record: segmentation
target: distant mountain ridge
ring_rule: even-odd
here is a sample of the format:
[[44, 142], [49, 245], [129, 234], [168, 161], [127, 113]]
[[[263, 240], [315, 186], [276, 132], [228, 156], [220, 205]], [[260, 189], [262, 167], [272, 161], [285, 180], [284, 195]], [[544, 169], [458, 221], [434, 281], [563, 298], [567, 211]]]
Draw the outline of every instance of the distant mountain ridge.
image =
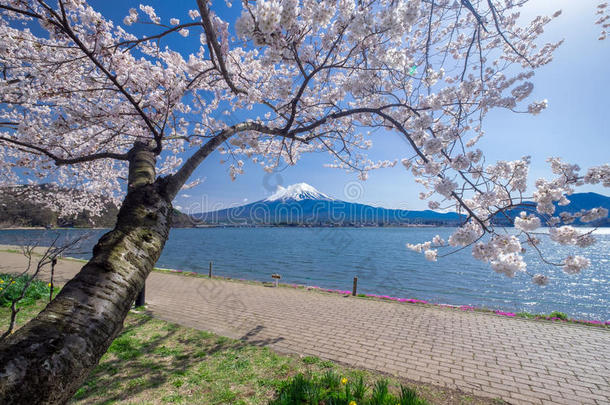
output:
[[389, 209], [334, 199], [323, 193], [306, 183], [298, 183], [285, 188], [280, 186], [275, 193], [264, 199], [253, 203], [206, 213], [194, 214], [193, 217], [208, 224], [253, 225], [317, 225], [358, 226], [362, 225], [373, 226], [398, 225], [459, 225], [463, 220], [465, 216], [455, 213], [441, 213], [429, 210], [417, 211], [394, 209]]
[[[443, 213], [427, 210], [411, 210], [389, 209], [339, 200], [322, 193], [306, 183], [300, 183], [285, 187], [279, 187], [271, 196], [253, 203], [211, 212], [188, 215], [174, 209], [172, 215], [172, 227], [190, 227], [206, 225], [276, 225], [299, 226], [376, 226], [396, 225], [401, 226], [418, 225], [456, 226], [461, 224], [466, 217], [455, 212]], [[78, 217], [67, 220], [59, 218], [58, 214], [38, 203], [26, 201], [17, 192], [1, 191], [0, 196], [0, 227], [32, 226], [71, 227], [114, 227], [118, 210], [112, 203], [108, 204], [101, 218], [92, 218], [88, 212], [81, 213]], [[610, 197], [595, 193], [574, 193], [567, 197], [571, 202], [565, 206], [556, 205], [558, 212], [576, 213], [585, 210], [600, 207], [610, 210]], [[523, 211], [536, 213], [536, 203], [524, 201], [523, 206], [496, 216], [493, 221], [498, 226], [513, 226], [514, 219]], [[610, 218], [604, 218], [594, 222], [582, 224], [578, 219], [572, 225], [579, 226], [610, 227]], [[46, 186], [41, 184], [40, 189], [44, 192]]]
[[[430, 210], [411, 210], [389, 209], [335, 199], [319, 191], [314, 187], [306, 183], [298, 183], [285, 187], [280, 186], [271, 196], [256, 202], [235, 207], [191, 215], [195, 220], [211, 225], [280, 225], [317, 226], [321, 225], [348, 226], [424, 225], [457, 226], [465, 220], [466, 216], [455, 212], [443, 213]], [[573, 213], [598, 207], [610, 208], [610, 198], [596, 193], [576, 193], [569, 196], [570, 204], [563, 206], [556, 205], [558, 212], [568, 212]], [[514, 219], [521, 211], [536, 212], [536, 204], [532, 202], [524, 202], [522, 207], [497, 215], [493, 221], [498, 226], [513, 226]], [[572, 224], [576, 226], [610, 226], [610, 219], [606, 218], [590, 223], [582, 224], [577, 220]]]

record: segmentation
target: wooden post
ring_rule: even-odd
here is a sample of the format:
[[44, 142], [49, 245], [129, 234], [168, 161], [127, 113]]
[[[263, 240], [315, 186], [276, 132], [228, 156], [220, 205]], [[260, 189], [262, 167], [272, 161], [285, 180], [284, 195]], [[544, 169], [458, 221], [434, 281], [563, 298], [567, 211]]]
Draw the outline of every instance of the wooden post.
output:
[[209, 278], [212, 278], [212, 263], [210, 260], [209, 265]]
[[51, 274], [49, 286], [50, 288], [49, 302], [51, 302], [53, 297], [54, 279], [53, 281], [55, 267], [57, 263], [57, 259], [55, 256], [52, 260], [51, 265]]
[[355, 296], [356, 296], [357, 292], [357, 286], [358, 278], [356, 275], [353, 280], [353, 288], [352, 295]]
[[135, 307], [140, 307], [145, 305], [145, 284], [142, 288], [142, 289], [138, 294], [135, 301]]

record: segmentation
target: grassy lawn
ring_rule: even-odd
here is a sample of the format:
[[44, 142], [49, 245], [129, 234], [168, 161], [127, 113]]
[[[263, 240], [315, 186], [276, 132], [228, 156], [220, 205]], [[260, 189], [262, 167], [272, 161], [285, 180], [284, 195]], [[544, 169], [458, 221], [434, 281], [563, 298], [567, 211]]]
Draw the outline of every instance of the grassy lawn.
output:
[[[132, 311], [127, 318], [122, 332], [73, 398], [71, 404], [163, 404], [167, 403], [186, 404], [235, 404], [302, 403], [282, 400], [281, 396], [287, 397], [305, 381], [325, 383], [337, 386], [338, 391], [345, 390], [345, 385], [355, 388], [361, 379], [368, 386], [367, 396], [372, 397], [379, 382], [387, 379], [390, 394], [398, 398], [403, 384], [405, 389], [414, 389], [421, 398], [432, 404], [498, 404], [504, 402], [470, 396], [460, 392], [421, 384], [415, 384], [390, 378], [381, 374], [349, 368], [313, 357], [304, 357], [279, 355], [266, 348], [177, 325], [153, 318], [144, 311]], [[17, 328], [44, 308], [47, 300], [41, 299], [23, 307], [17, 318]], [[10, 314], [9, 308], [0, 307], [0, 331], [6, 330]], [[357, 401], [357, 405], [372, 403], [368, 401]], [[343, 402], [319, 402], [325, 404]]]

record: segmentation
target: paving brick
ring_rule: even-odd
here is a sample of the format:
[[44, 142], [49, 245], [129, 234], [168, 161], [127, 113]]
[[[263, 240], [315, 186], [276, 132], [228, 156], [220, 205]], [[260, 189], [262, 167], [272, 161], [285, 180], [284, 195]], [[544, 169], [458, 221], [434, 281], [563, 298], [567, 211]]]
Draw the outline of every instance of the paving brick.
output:
[[548, 393], [542, 392], [538, 389], [534, 387], [523, 386], [522, 388], [519, 388], [519, 392], [524, 395], [531, 397], [537, 398], [541, 400], [550, 400], [550, 396], [552, 396]]
[[496, 397], [501, 398], [507, 400], [510, 398], [510, 391], [505, 389], [488, 386], [484, 386], [480, 388], [483, 391], [489, 393], [492, 397]]
[[542, 404], [542, 400], [538, 398], [533, 397], [530, 395], [524, 395], [519, 393], [513, 392], [511, 392], [510, 395], [511, 398], [518, 401], [510, 401], [513, 402], [517, 402], [527, 404], [535, 404], [540, 405]]

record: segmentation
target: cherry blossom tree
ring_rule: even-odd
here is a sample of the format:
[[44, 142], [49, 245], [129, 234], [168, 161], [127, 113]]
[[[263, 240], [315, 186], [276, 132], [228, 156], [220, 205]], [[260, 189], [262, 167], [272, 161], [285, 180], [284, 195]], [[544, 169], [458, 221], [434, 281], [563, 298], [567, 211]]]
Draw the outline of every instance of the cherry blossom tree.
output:
[[[521, 253], [527, 242], [536, 249], [541, 213], [554, 226], [549, 237], [560, 243], [588, 247], [595, 238], [565, 224], [574, 218], [556, 213], [554, 202], [564, 204], [574, 188], [585, 183], [610, 185], [610, 165], [591, 168], [582, 176], [579, 167], [554, 158], [549, 161], [557, 178], [537, 181], [532, 197], [538, 207], [525, 206], [529, 158], [487, 165], [477, 143], [482, 135], [484, 118], [494, 107], [536, 115], [546, 108], [546, 100], [531, 100], [534, 70], [550, 62], [559, 42], [541, 43], [544, 27], [561, 13], [523, 23], [518, 10], [526, 1], [500, 0], [375, 0], [366, 3], [349, 0], [243, 0], [241, 17], [230, 27], [206, 0], [195, 0], [187, 22], [158, 14], [148, 5], [127, 11], [123, 21], [111, 22], [82, 0], [0, 0], [0, 160], [0, 186], [11, 186], [24, 181], [54, 183], [58, 193], [29, 194], [66, 214], [102, 208], [95, 196], [114, 199], [121, 207], [115, 229], [104, 235], [93, 249], [93, 257], [37, 317], [0, 343], [0, 396], [7, 403], [63, 403], [72, 396], [121, 329], [124, 318], [167, 241], [172, 201], [179, 191], [197, 181], [190, 176], [215, 149], [227, 155], [230, 177], [240, 175], [248, 158], [270, 172], [281, 163], [295, 164], [305, 152], [327, 151], [332, 159], [329, 166], [353, 170], [364, 180], [370, 170], [396, 165], [396, 161], [370, 161], [366, 156], [373, 131], [406, 139], [414, 152], [400, 161], [428, 191], [423, 196], [432, 208], [454, 208], [468, 217], [446, 242], [439, 238], [410, 247], [424, 253], [429, 260], [436, 260], [438, 247], [472, 247], [475, 258], [489, 262], [494, 270], [511, 276], [527, 269]], [[513, 220], [520, 233], [508, 235], [496, 231], [492, 218], [522, 206], [524, 213]], [[588, 264], [586, 257], [572, 256], [559, 263], [568, 272], [577, 272]], [[169, 36], [182, 36], [191, 49], [187, 55], [164, 46]], [[608, 215], [604, 209], [578, 213], [581, 221], [591, 221]], [[144, 24], [150, 33], [139, 37], [129, 31], [134, 24]], [[535, 274], [532, 279], [539, 284], [547, 282], [546, 275]], [[598, 8], [604, 30], [606, 5]], [[221, 117], [242, 117], [238, 123]]]

